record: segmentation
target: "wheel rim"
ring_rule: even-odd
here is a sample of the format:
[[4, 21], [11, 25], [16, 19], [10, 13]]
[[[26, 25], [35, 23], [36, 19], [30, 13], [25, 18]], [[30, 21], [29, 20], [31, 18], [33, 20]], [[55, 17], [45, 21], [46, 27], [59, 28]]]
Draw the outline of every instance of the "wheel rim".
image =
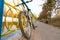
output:
[[27, 23], [29, 25], [25, 27], [24, 30], [24, 31], [29, 38], [30, 34], [30, 25], [31, 24]]
[[23, 30], [26, 36], [29, 37], [30, 37], [31, 30], [30, 27], [30, 23], [29, 23], [27, 18], [25, 18], [27, 17], [23, 15], [23, 17], [21, 14], [21, 19]]

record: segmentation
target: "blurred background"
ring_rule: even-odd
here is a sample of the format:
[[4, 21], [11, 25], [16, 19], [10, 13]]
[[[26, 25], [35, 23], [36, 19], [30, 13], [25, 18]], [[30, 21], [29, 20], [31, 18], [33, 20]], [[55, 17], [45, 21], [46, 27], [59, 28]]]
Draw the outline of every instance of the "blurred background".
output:
[[47, 0], [47, 2], [43, 4], [42, 11], [40, 14], [38, 19], [42, 22], [52, 25], [53, 25], [60, 28], [60, 0]]

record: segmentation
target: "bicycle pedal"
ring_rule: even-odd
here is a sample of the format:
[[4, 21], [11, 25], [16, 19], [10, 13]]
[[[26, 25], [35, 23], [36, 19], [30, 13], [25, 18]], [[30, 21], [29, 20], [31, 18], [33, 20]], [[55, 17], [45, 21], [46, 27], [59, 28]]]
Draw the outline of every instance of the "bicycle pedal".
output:
[[34, 26], [33, 30], [34, 28], [34, 31], [37, 27], [38, 26]]
[[34, 27], [37, 28], [37, 26]]

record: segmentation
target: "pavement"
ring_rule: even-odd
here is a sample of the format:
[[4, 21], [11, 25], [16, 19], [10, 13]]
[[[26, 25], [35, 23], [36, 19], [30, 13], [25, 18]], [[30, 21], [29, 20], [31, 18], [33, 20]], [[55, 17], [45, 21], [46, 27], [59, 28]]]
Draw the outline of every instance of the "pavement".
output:
[[[37, 21], [38, 22], [34, 23], [36, 27], [37, 26], [38, 27], [34, 30], [32, 30], [31, 36], [30, 40], [60, 40], [60, 29], [51, 25], [50, 25]], [[19, 31], [17, 31], [11, 34], [6, 37], [3, 37], [2, 40], [6, 40], [4, 39], [9, 40], [26, 40], [22, 35], [21, 37], [21, 32]], [[19, 34], [19, 32], [20, 32], [20, 33]]]
[[31, 40], [60, 40], [60, 29], [51, 25], [49, 25], [38, 21], [34, 24], [36, 25], [37, 25], [37, 26], [36, 30], [32, 32]]

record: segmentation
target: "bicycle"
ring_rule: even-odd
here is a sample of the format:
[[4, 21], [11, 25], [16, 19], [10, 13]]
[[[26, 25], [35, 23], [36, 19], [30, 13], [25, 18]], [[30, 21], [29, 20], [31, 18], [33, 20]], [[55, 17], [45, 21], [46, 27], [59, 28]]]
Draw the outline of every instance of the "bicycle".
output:
[[[20, 0], [23, 2], [17, 5], [13, 6], [5, 2], [3, 2], [7, 5], [8, 5], [9, 8], [13, 7], [11, 8], [14, 8], [16, 10], [20, 11], [20, 13], [18, 15], [18, 19], [20, 28], [23, 35], [26, 39], [30, 39], [31, 37], [31, 31], [33, 30], [31, 30], [33, 26], [33, 29], [35, 29], [34, 25], [32, 21], [32, 16], [29, 15], [32, 14], [34, 16], [32, 12], [31, 13], [31, 8], [30, 10], [26, 3], [32, 2], [32, 0], [24, 2], [24, 0]], [[22, 11], [18, 10], [20, 9], [15, 8], [16, 7], [18, 6], [22, 6]], [[13, 2], [15, 5], [14, 0], [13, 1]], [[11, 9], [9, 10], [13, 11]], [[25, 9], [26, 9], [26, 10], [25, 11]]]
[[[26, 3], [28, 3], [32, 1], [33, 0], [25, 2], [23, 1], [25, 0], [21, 0], [23, 3], [22, 2], [23, 12], [22, 11], [19, 15], [19, 25], [21, 29], [21, 31], [25, 38], [30, 39], [31, 35], [31, 26], [32, 28], [32, 25], [35, 30], [34, 25], [32, 22], [32, 17], [28, 15], [30, 14], [28, 13], [33, 13], [31, 11], [28, 7]], [[25, 22], [26, 21], [23, 22], [22, 20], [25, 20], [20, 17], [23, 15], [24, 15], [23, 17], [24, 19], [24, 16], [26, 17], [27, 21]], [[24, 9], [24, 4], [26, 6], [27, 10], [26, 12]], [[26, 28], [26, 30], [23, 26], [22, 28], [22, 23]], [[32, 15], [33, 15], [34, 14], [32, 14]]]

